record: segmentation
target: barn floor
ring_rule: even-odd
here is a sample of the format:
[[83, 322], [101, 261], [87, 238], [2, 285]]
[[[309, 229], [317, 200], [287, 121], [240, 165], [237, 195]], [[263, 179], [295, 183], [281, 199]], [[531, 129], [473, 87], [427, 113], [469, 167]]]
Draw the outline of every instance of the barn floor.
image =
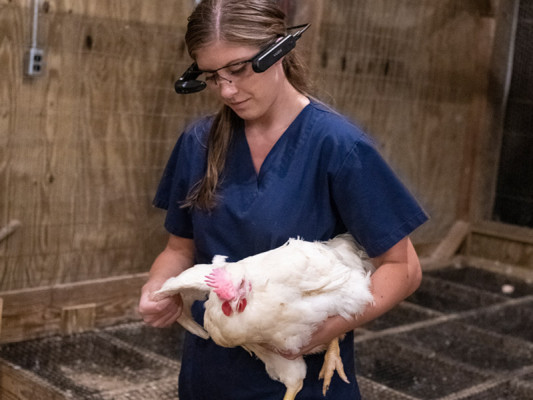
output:
[[[451, 266], [426, 273], [421, 288], [411, 297], [385, 316], [363, 329], [358, 330], [355, 338], [358, 355], [359, 384], [365, 400], [452, 399], [495, 399], [516, 400], [533, 398], [533, 284], [517, 278], [466, 265]], [[175, 399], [180, 344], [183, 332], [177, 326], [163, 330], [151, 329], [137, 322], [68, 337], [54, 337], [6, 345], [0, 347], [0, 357], [27, 374], [29, 378], [56, 389], [59, 398], [71, 399], [160, 400]]]

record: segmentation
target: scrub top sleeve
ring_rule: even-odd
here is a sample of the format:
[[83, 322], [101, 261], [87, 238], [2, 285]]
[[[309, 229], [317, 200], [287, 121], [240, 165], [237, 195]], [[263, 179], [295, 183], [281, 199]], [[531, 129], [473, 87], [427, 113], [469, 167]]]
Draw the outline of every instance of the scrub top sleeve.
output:
[[191, 171], [184, 142], [185, 135], [182, 134], [176, 144], [167, 163], [157, 190], [153, 203], [155, 207], [166, 209], [167, 213], [164, 225], [168, 232], [177, 236], [189, 238], [193, 238], [193, 233], [191, 217], [189, 210], [181, 207], [182, 202], [187, 196], [189, 189], [188, 171]]
[[375, 257], [381, 255], [414, 230], [428, 219], [427, 215], [377, 151], [370, 143], [363, 140], [357, 142], [349, 152], [333, 179], [332, 191], [335, 204], [344, 224], [349, 231], [364, 248], [370, 257]]

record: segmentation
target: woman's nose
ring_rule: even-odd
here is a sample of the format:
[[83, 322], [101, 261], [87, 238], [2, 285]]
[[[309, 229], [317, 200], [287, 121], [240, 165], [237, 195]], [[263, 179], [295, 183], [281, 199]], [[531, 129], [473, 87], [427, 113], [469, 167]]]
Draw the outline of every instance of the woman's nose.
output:
[[236, 87], [231, 81], [225, 80], [221, 80], [218, 84], [219, 91], [222, 98], [227, 99], [233, 97], [237, 91]]

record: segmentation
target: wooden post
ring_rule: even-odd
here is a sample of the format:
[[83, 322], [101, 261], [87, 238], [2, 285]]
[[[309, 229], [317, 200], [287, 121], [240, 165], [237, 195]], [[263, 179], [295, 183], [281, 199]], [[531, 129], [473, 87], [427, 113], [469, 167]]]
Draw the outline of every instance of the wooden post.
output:
[[63, 307], [61, 314], [61, 333], [66, 335], [75, 333], [79, 333], [93, 329], [95, 325], [96, 307], [95, 302], [90, 304], [79, 305], [73, 306]]

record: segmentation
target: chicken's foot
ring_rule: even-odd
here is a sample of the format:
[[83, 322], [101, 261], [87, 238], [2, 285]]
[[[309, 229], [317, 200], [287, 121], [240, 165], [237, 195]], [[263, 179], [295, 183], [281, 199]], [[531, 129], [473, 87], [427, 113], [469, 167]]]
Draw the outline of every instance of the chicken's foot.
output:
[[294, 400], [299, 391], [302, 389], [303, 384], [301, 384], [297, 387], [287, 387], [287, 389], [284, 397], [283, 400]]
[[329, 388], [334, 371], [336, 370], [340, 377], [344, 382], [349, 383], [349, 381], [345, 373], [342, 361], [340, 355], [339, 338], [334, 338], [330, 343], [325, 354], [324, 359], [324, 363], [321, 370], [319, 374], [319, 379], [324, 379], [323, 386], [323, 393], [324, 397]]

